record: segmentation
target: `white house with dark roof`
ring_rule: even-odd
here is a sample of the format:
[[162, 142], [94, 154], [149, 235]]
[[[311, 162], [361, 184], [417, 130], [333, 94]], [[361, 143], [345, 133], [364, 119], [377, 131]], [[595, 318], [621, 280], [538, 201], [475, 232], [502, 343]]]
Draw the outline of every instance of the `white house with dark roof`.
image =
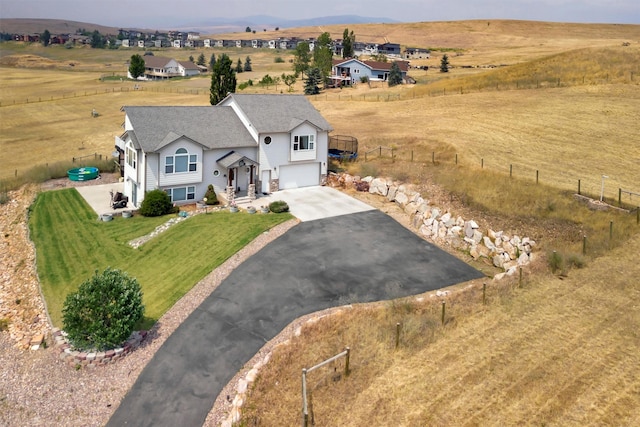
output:
[[360, 60], [353, 58], [345, 59], [333, 60], [331, 80], [336, 84], [351, 85], [358, 82], [364, 77], [371, 81], [387, 81], [392, 64], [396, 63], [401, 73], [404, 82], [407, 76], [409, 62], [405, 61], [400, 61], [384, 62], [365, 60]]
[[320, 185], [325, 182], [327, 171], [328, 135], [332, 127], [303, 95], [231, 94], [216, 106], [171, 107], [143, 106], [124, 106], [125, 119], [124, 124], [125, 132], [115, 139], [116, 146], [124, 155], [124, 193], [137, 208], [143, 200], [145, 191], [164, 189], [175, 203], [188, 203], [202, 199], [210, 183], [218, 193], [224, 193], [229, 200], [238, 197], [255, 198], [256, 192], [267, 193], [283, 189]]

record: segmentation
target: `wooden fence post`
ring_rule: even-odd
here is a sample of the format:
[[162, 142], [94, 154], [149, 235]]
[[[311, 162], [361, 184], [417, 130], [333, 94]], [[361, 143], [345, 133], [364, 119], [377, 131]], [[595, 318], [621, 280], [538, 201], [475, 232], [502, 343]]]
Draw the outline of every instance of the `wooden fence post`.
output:
[[443, 327], [445, 322], [446, 305], [446, 301], [442, 301], [442, 306], [441, 323]]
[[578, 195], [581, 195], [581, 181], [582, 180], [578, 179]]
[[398, 323], [396, 325], [396, 331], [395, 348], [397, 349], [399, 346], [399, 340], [401, 325], [402, 324]]
[[585, 255], [586, 255], [587, 249], [587, 236], [585, 235], [584, 234], [583, 239], [582, 254]]
[[483, 288], [482, 299], [483, 305], [486, 305], [486, 283], [483, 283]]
[[622, 190], [623, 189], [619, 188], [618, 201], [619, 206], [621, 206], [621, 200]]
[[539, 180], [539, 170], [536, 170], [536, 185], [538, 184]]
[[350, 366], [350, 347], [345, 347], [346, 354], [345, 359], [345, 377], [349, 375], [350, 371], [349, 364]]

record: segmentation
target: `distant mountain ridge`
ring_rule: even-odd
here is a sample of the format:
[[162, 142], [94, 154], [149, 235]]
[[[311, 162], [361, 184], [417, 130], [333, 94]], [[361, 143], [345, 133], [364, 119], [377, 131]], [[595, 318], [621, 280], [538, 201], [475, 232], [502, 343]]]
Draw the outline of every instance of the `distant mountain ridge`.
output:
[[330, 16], [296, 20], [291, 20], [265, 15], [258, 15], [242, 18], [212, 18], [197, 22], [183, 23], [171, 23], [157, 24], [142, 22], [138, 25], [116, 27], [98, 24], [56, 19], [2, 18], [0, 18], [0, 32], [11, 33], [41, 33], [47, 29], [53, 33], [72, 33], [79, 28], [91, 31], [97, 30], [103, 33], [117, 33], [119, 28], [134, 29], [148, 31], [167, 31], [171, 30], [194, 31], [210, 34], [236, 32], [244, 32], [247, 26], [256, 31], [301, 27], [344, 24], [383, 23], [396, 23], [400, 22], [388, 18], [374, 17], [366, 17], [355, 15]]

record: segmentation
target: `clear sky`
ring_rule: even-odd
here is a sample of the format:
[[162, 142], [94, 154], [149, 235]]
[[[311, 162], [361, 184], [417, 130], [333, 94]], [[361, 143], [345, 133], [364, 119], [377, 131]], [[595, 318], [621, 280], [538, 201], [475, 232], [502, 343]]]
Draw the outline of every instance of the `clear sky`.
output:
[[621, 23], [640, 24], [640, 0], [365, 0], [155, 0], [0, 0], [0, 18], [40, 18], [65, 19], [109, 26], [129, 26], [170, 29], [171, 25], [180, 26], [205, 23], [213, 18], [236, 18], [258, 15], [266, 15], [288, 19], [302, 19], [326, 16], [345, 15], [357, 15], [369, 17], [385, 17], [404, 22], [465, 20], [470, 19], [515, 19], [562, 22], [605, 23]]

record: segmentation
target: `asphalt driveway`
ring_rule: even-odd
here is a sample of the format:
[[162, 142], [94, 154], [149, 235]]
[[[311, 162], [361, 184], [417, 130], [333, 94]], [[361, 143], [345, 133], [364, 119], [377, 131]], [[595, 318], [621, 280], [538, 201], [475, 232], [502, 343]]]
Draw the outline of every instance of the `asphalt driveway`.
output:
[[351, 303], [384, 300], [423, 293], [481, 277], [481, 273], [410, 232], [390, 217], [375, 209], [341, 216], [301, 222], [239, 266], [178, 328], [166, 341], [145, 368], [110, 420], [108, 426], [201, 426], [221, 390], [257, 351], [296, 318], [319, 310]]

